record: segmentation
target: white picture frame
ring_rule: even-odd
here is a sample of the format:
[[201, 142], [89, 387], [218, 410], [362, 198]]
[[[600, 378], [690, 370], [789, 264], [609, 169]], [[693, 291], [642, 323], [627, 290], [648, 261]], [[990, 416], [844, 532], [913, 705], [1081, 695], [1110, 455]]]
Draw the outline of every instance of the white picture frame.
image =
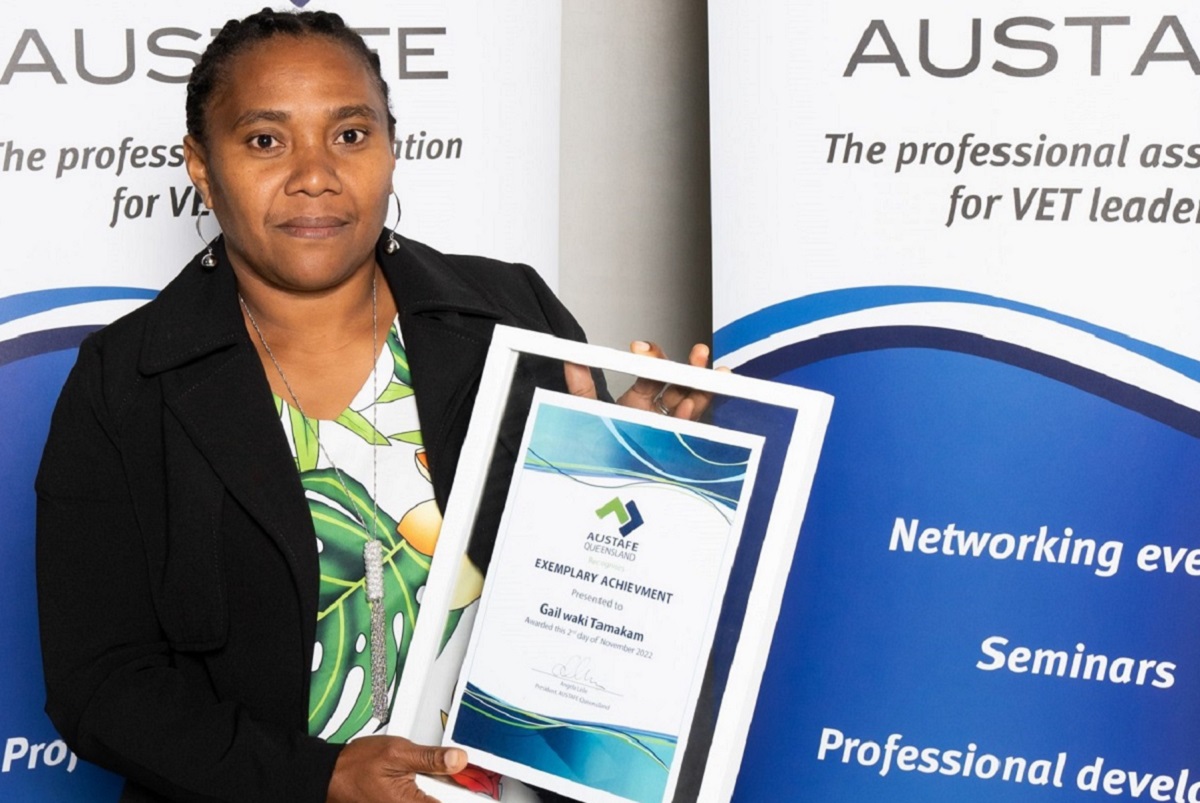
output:
[[[759, 494], [761, 530], [751, 541], [743, 575], [753, 578], [738, 587], [738, 606], [745, 604], [732, 653], [721, 664], [722, 683], [706, 757], [699, 766], [698, 802], [724, 803], [731, 798], [783, 594], [834, 399], [824, 393], [643, 356], [498, 325], [495, 330], [427, 582], [421, 592], [421, 613], [411, 641], [388, 733], [427, 743], [433, 740], [429, 722], [429, 705], [457, 682], [459, 668], [436, 665], [486, 483], [519, 362], [524, 356], [566, 362], [708, 392], [728, 410], [739, 409], [724, 417], [718, 404], [717, 425], [750, 432], [768, 417], [773, 423], [771, 438], [777, 471], [759, 471], [757, 480], [772, 490], [766, 498]], [[421, 786], [444, 803], [478, 801], [480, 796], [442, 779], [421, 778]], [[511, 800], [531, 799], [515, 792]]]

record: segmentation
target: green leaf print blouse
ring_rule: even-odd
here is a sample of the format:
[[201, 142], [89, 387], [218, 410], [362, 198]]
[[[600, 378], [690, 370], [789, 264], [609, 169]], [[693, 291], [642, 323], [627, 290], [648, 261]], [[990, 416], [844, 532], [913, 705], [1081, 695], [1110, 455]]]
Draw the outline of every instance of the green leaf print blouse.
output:
[[388, 701], [391, 708], [419, 609], [419, 590], [424, 586], [441, 523], [422, 443], [407, 358], [399, 334], [398, 322], [394, 322], [373, 373], [348, 407], [336, 420], [307, 419], [284, 399], [274, 399], [304, 487], [316, 534], [320, 565], [320, 584], [308, 720], [310, 734], [338, 743], [380, 728], [371, 711], [370, 612], [365, 590], [363, 548], [374, 532], [383, 544]]

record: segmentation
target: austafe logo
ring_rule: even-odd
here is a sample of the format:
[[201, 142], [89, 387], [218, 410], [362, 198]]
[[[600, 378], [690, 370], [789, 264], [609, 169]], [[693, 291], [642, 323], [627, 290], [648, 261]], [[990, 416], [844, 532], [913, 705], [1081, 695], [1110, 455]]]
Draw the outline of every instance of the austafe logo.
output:
[[643, 518], [635, 502], [631, 500], [624, 502], [616, 496], [595, 511], [596, 517], [602, 521], [611, 516], [617, 519], [619, 534], [608, 532], [588, 532], [585, 538], [584, 549], [596, 555], [613, 558], [629, 562], [637, 561], [640, 543], [629, 536], [644, 524]]
[[617, 518], [621, 535], [627, 537], [644, 523], [642, 516], [633, 500], [623, 503], [619, 497], [615, 497], [596, 511], [597, 518], [602, 519], [612, 514]]

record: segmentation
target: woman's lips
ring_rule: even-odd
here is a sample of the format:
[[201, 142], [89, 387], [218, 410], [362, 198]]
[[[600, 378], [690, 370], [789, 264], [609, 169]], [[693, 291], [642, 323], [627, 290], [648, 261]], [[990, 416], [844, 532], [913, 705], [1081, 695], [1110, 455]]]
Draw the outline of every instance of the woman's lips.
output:
[[344, 219], [333, 216], [297, 216], [284, 221], [278, 224], [278, 228], [288, 235], [296, 237], [318, 239], [336, 236], [345, 230], [349, 222]]

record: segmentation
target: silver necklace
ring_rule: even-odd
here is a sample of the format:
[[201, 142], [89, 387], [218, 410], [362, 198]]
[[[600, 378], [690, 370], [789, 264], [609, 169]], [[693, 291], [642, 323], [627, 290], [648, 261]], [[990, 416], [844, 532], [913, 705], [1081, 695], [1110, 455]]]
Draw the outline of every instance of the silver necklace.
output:
[[[390, 719], [386, 671], [386, 626], [383, 599], [383, 545], [378, 537], [377, 470], [377, 446], [372, 444], [372, 517], [369, 529], [361, 511], [352, 511], [369, 535], [363, 551], [365, 587], [370, 614], [370, 652], [372, 713], [382, 726]], [[320, 451], [334, 471], [347, 499], [354, 499], [340, 469], [325, 448], [279, 362], [269, 345], [252, 312], [239, 291], [238, 300], [265, 351], [273, 364], [296, 408], [300, 413], [311, 436], [317, 443]], [[378, 393], [377, 378], [378, 345], [377, 294], [377, 274], [372, 275], [372, 369], [371, 374], [372, 396], [372, 427], [377, 430]]]

